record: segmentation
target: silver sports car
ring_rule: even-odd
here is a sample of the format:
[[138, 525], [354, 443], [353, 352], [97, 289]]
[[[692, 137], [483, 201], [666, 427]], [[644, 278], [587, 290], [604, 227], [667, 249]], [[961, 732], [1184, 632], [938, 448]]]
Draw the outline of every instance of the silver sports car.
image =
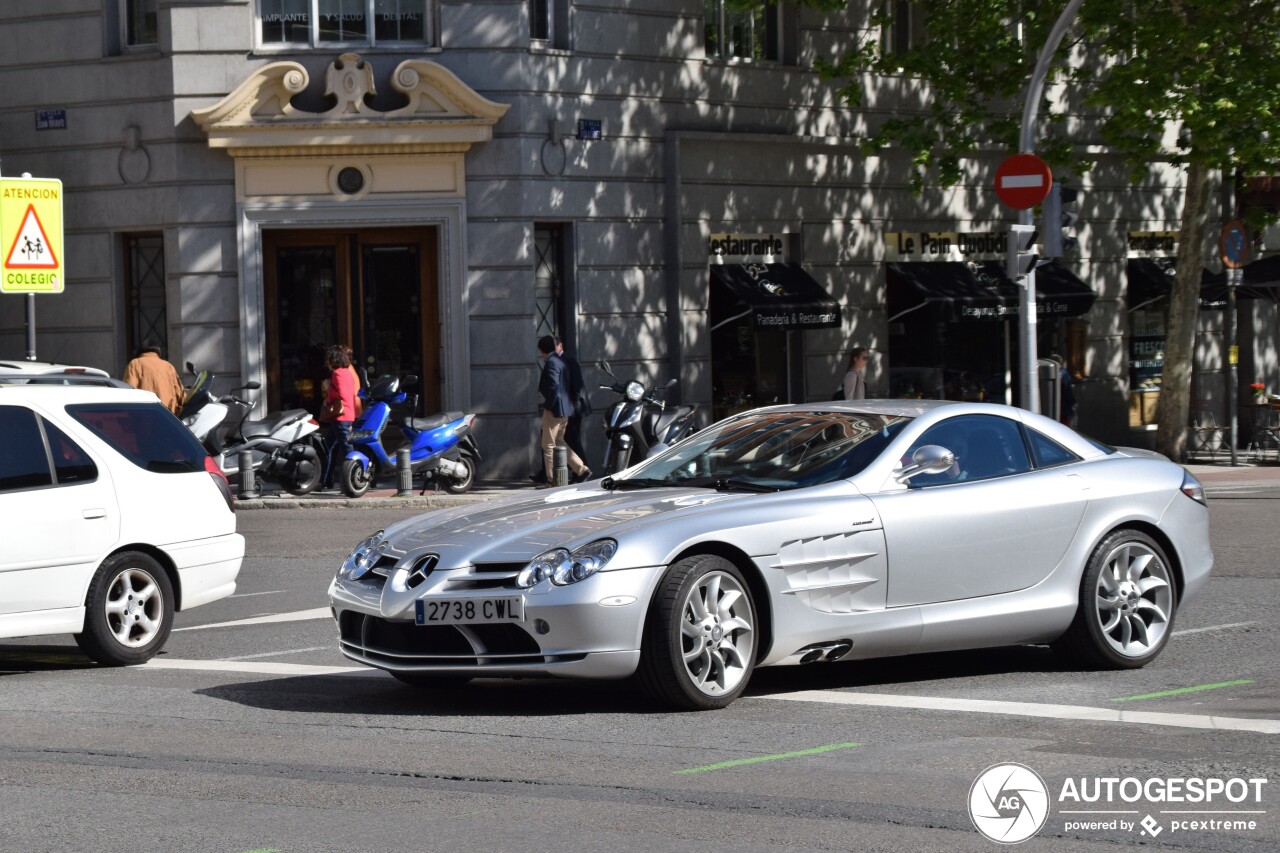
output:
[[862, 401], [771, 407], [734, 416], [611, 478], [417, 516], [370, 535], [345, 559], [329, 589], [343, 654], [417, 686], [458, 685], [476, 677], [551, 676], [613, 679], [633, 676], [661, 703], [692, 709], [723, 708], [743, 692], [754, 668], [1005, 645], [1045, 643], [1093, 667], [1135, 668], [1154, 660], [1169, 639], [1177, 609], [1206, 583], [1212, 564], [1204, 490], [1184, 469], [1153, 453], [1104, 447], [1045, 417], [1001, 405], [931, 401]]

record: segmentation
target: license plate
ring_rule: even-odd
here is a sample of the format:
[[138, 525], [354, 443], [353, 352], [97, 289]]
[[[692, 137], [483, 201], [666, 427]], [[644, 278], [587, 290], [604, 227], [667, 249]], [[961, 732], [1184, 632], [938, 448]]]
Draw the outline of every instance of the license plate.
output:
[[416, 601], [415, 621], [417, 625], [502, 623], [524, 621], [524, 600], [522, 596], [508, 596], [495, 598], [464, 598], [420, 599]]

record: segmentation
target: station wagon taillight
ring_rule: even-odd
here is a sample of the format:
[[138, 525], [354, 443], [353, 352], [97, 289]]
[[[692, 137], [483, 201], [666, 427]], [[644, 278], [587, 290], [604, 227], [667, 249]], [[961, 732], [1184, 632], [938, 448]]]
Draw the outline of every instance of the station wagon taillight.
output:
[[233, 493], [228, 479], [216, 462], [211, 456], [206, 455], [204, 459], [204, 466], [223, 495], [231, 512], [235, 513], [235, 502]]

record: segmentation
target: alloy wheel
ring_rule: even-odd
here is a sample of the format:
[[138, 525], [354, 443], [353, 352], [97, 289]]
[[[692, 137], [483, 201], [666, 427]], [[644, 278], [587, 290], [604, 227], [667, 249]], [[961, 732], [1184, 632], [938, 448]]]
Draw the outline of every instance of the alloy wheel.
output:
[[1127, 657], [1141, 657], [1158, 647], [1169, 627], [1173, 606], [1173, 595], [1169, 570], [1159, 554], [1141, 542], [1129, 541], [1119, 545], [1108, 554], [1099, 573], [1096, 586], [1095, 613], [1103, 636], [1114, 651]]
[[749, 673], [754, 645], [751, 607], [749, 598], [737, 580], [726, 572], [714, 571], [702, 576], [691, 588], [683, 604], [681, 623], [682, 654], [685, 670], [692, 684], [705, 695], [714, 696], [733, 691]]

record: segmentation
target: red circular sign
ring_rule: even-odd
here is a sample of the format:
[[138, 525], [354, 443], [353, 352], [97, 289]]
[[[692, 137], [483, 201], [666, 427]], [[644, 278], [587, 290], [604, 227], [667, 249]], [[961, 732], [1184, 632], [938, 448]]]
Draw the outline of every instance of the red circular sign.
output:
[[1048, 164], [1033, 154], [1019, 154], [1008, 157], [998, 168], [995, 178], [995, 188], [998, 198], [1007, 206], [1021, 210], [1033, 207], [1045, 199], [1050, 191], [1052, 183], [1052, 174]]

